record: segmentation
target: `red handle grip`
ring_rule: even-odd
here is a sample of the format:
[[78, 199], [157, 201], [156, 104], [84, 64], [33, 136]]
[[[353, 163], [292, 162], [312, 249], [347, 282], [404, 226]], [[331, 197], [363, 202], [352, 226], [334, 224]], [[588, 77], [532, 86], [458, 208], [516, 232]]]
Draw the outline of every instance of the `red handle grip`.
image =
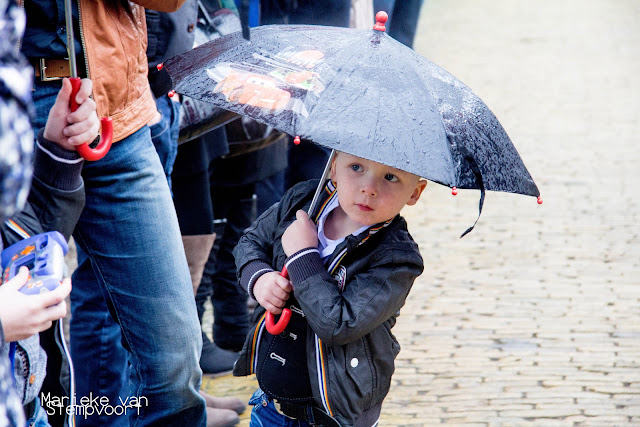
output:
[[[286, 328], [291, 318], [292, 314], [291, 310], [288, 308], [284, 308], [277, 323], [275, 321], [275, 316], [273, 313], [269, 312], [266, 313], [265, 326], [268, 332], [273, 335], [278, 335], [282, 333]], [[283, 277], [288, 278], [288, 271], [284, 265], [280, 274]]]
[[[100, 141], [95, 148], [91, 148], [88, 143], [77, 146], [78, 153], [85, 159], [89, 161], [95, 161], [99, 160], [105, 156], [109, 150], [112, 144], [113, 130], [112, 122], [111, 118], [105, 117], [101, 119], [101, 136]], [[81, 84], [81, 78], [70, 78], [72, 89], [69, 105], [72, 112], [76, 111], [78, 109], [78, 105], [75, 99]]]

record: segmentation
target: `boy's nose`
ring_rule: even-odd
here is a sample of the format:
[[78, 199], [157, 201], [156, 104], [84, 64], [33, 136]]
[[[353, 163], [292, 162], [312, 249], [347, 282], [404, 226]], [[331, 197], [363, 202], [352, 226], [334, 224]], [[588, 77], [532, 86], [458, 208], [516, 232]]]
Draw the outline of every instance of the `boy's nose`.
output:
[[365, 183], [361, 188], [361, 192], [371, 197], [375, 197], [377, 195], [377, 191], [374, 185], [373, 185], [369, 183]]

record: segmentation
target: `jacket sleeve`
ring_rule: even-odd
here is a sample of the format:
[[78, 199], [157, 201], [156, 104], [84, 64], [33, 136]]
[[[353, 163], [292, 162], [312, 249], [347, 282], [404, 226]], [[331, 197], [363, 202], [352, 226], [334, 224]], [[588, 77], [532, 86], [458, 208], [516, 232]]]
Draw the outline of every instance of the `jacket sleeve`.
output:
[[[84, 185], [81, 176], [83, 160], [77, 152], [63, 149], [56, 144], [45, 139], [41, 129], [36, 146], [33, 179], [25, 208], [11, 218], [22, 228], [31, 235], [54, 230], [59, 231], [68, 241], [84, 207], [85, 199]], [[2, 232], [4, 241], [7, 246], [23, 239], [3, 225]]]
[[[282, 234], [286, 228], [285, 219], [294, 220], [291, 213], [305, 206], [305, 201], [310, 197], [309, 192], [318, 184], [315, 180], [297, 184], [286, 192], [280, 201], [262, 214], [243, 234], [233, 252], [236, 264], [239, 285], [253, 297], [252, 286], [260, 275], [273, 270], [279, 270], [282, 265], [274, 265], [274, 252], [278, 252], [281, 247], [273, 248], [279, 244]], [[285, 257], [282, 252], [282, 264]]]
[[357, 340], [366, 335], [394, 316], [404, 304], [407, 296], [415, 280], [423, 271], [422, 259], [410, 248], [388, 245], [372, 254], [366, 270], [356, 274], [350, 278], [344, 290], [340, 292], [335, 280], [324, 268], [318, 252], [313, 250], [306, 250], [305, 254], [292, 255], [286, 263], [296, 297], [304, 312], [310, 327], [326, 345], [333, 346], [344, 345]]
[[275, 204], [258, 218], [245, 232], [234, 249], [233, 253], [236, 263], [238, 282], [241, 288], [248, 292], [251, 297], [255, 299], [252, 289], [255, 282], [262, 274], [270, 271], [274, 271], [272, 264], [273, 243], [279, 219], [279, 204]]
[[146, 8], [162, 12], [174, 12], [178, 10], [185, 2], [185, 0], [133, 0], [133, 2], [137, 4]]

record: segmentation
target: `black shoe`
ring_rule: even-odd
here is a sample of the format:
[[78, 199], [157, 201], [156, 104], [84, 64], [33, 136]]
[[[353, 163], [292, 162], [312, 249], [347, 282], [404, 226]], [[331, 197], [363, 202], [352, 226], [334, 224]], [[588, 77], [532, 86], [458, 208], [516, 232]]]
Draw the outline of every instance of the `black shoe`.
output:
[[240, 353], [222, 349], [208, 339], [203, 332], [203, 343], [202, 352], [200, 360], [200, 366], [204, 374], [219, 376], [231, 373], [234, 365]]

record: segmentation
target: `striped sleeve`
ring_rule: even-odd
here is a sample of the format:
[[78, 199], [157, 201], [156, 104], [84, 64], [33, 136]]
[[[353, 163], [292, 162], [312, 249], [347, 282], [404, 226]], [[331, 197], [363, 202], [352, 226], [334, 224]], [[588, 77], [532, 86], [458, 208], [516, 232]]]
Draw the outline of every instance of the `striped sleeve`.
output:
[[248, 263], [243, 267], [239, 277], [240, 286], [249, 294], [251, 298], [256, 299], [253, 292], [253, 288], [255, 284], [259, 277], [268, 272], [274, 271], [269, 264], [261, 260], [255, 260]]
[[41, 129], [38, 134], [35, 157], [34, 176], [48, 186], [65, 191], [74, 191], [82, 187], [83, 183], [81, 173], [84, 162], [82, 157], [75, 151], [66, 150], [62, 148], [55, 143], [48, 140], [43, 136], [44, 131]]
[[291, 282], [294, 285], [303, 281], [309, 277], [326, 271], [317, 248], [305, 248], [293, 254], [285, 260], [285, 265], [288, 271]]

